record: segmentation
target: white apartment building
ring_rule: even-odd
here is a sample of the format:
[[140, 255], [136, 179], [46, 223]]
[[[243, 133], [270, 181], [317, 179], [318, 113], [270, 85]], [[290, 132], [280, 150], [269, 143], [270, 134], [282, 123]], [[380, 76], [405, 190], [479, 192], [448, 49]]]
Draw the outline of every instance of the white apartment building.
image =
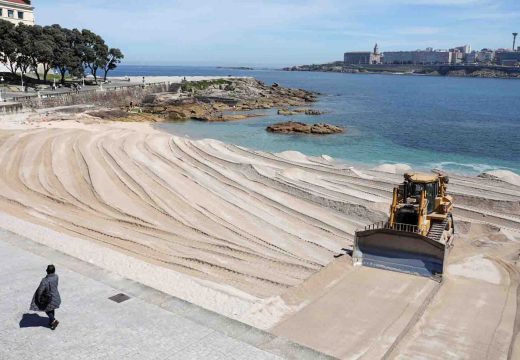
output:
[[35, 25], [34, 8], [31, 4], [31, 0], [0, 0], [0, 19], [12, 22], [12, 23], [17, 24], [21, 22], [27, 25]]
[[428, 51], [422, 50], [418, 50], [416, 51], [396, 51], [384, 52], [383, 63], [386, 64], [447, 64], [452, 62], [452, 52], [445, 50]]

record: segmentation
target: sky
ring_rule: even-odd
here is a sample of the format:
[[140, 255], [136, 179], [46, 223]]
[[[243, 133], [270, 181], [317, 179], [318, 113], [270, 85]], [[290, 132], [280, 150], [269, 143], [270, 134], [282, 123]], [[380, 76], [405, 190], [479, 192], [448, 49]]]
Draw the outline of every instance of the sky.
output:
[[430, 47], [444, 49], [469, 43], [474, 49], [489, 48], [510, 48], [512, 44], [512, 32], [520, 32], [520, 0], [240, 0], [84, 0], [80, 1], [62, 0], [34, 0], [36, 20], [39, 25], [59, 24], [69, 28], [89, 29], [101, 35], [111, 47], [118, 47], [125, 53], [125, 64], [247, 66], [285, 66], [327, 62], [341, 60], [345, 51], [368, 51], [378, 42], [381, 51], [408, 50]]

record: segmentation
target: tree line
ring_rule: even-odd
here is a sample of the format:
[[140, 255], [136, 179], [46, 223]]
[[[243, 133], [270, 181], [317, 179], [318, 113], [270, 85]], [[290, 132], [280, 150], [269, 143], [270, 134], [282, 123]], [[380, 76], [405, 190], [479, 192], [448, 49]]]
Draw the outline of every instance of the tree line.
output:
[[26, 73], [31, 69], [35, 71], [38, 80], [42, 80], [38, 67], [43, 68], [43, 80], [47, 79], [48, 72], [55, 68], [61, 75], [61, 82], [64, 83], [66, 75], [77, 77], [82, 77], [89, 71], [93, 75], [96, 83], [101, 72], [105, 81], [109, 72], [117, 67], [124, 57], [120, 49], [109, 47], [102, 37], [89, 30], [84, 30], [62, 28], [60, 25], [42, 26], [37, 25], [31, 26], [20, 23], [16, 25], [4, 20], [0, 20], [0, 63], [4, 64], [13, 74], [17, 72]]

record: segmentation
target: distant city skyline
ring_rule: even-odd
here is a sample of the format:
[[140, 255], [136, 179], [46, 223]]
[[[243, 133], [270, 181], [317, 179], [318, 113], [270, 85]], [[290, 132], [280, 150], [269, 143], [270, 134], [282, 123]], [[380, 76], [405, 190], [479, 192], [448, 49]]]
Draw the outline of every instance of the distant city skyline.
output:
[[68, 0], [34, 0], [36, 24], [47, 25], [58, 23], [67, 27], [88, 28], [100, 34], [110, 43], [124, 50], [126, 64], [175, 65], [224, 65], [279, 66], [340, 61], [345, 51], [370, 51], [377, 41], [381, 51], [423, 49], [429, 47], [446, 49], [470, 43], [473, 49], [490, 48], [511, 48], [513, 32], [520, 31], [520, 3], [516, 0], [395, 0], [366, 0], [361, 3], [357, 0], [218, 0], [158, 0], [150, 1], [124, 0], [72, 2]]

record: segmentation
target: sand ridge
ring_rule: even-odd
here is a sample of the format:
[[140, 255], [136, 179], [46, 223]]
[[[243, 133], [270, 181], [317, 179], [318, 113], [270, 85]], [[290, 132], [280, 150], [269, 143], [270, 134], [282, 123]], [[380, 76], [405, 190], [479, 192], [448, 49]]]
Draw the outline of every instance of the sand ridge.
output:
[[[309, 157], [293, 151], [276, 154], [261, 152], [208, 139], [195, 141], [154, 130], [147, 124], [125, 123], [107, 123], [95, 120], [46, 122], [34, 121], [34, 117], [2, 133], [0, 140], [0, 211], [21, 220], [15, 230], [29, 237], [30, 224], [49, 229], [63, 235], [62, 244], [65, 252], [69, 241], [82, 240], [92, 244], [92, 249], [102, 249], [126, 256], [124, 270], [144, 283], [223, 314], [262, 328], [269, 328], [306, 306], [325, 289], [313, 285], [323, 269], [333, 264], [335, 255], [352, 246], [354, 232], [367, 224], [385, 219], [393, 186], [402, 181], [402, 175], [366, 169], [349, 168], [328, 157]], [[459, 225], [475, 223], [515, 232], [520, 229], [520, 187], [494, 178], [452, 176], [449, 189], [456, 199], [455, 215]], [[342, 275], [337, 264], [333, 277], [325, 282], [335, 284]], [[92, 253], [87, 256], [109, 265], [110, 256], [103, 260]], [[422, 282], [417, 282], [416, 291], [423, 291]], [[189, 288], [176, 290], [175, 283]], [[135, 272], [136, 268], [145, 269], [140, 275]], [[154, 280], [153, 272], [163, 274]]]

